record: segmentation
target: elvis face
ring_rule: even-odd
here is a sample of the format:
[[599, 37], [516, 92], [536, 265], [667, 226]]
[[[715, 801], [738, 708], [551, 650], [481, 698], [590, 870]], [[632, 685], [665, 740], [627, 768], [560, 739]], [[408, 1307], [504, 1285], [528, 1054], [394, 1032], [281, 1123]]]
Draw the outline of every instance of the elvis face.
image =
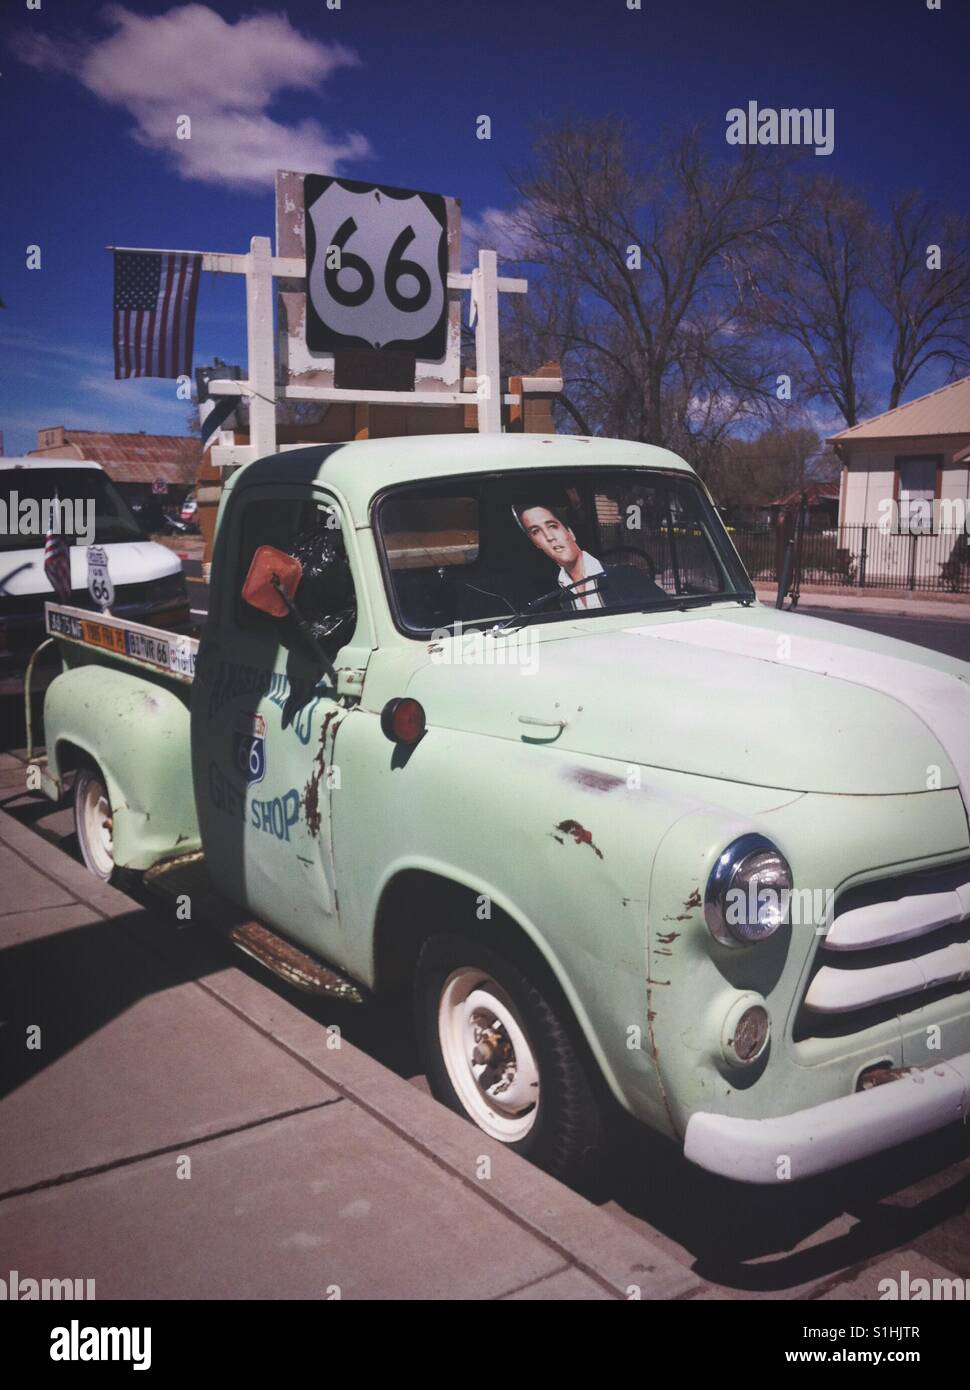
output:
[[529, 508], [520, 515], [522, 527], [534, 545], [562, 568], [570, 568], [580, 556], [581, 551], [573, 531], [556, 517], [548, 508], [537, 506]]

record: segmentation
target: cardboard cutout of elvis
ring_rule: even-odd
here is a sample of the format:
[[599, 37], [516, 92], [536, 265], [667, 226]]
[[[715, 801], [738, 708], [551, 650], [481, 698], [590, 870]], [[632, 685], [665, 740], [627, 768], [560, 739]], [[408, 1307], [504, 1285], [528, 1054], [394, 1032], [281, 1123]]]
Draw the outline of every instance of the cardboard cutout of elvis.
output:
[[559, 566], [558, 582], [563, 592], [561, 598], [562, 607], [586, 610], [648, 602], [667, 597], [667, 593], [643, 572], [630, 565], [605, 566], [593, 555], [580, 546], [573, 530], [554, 507], [538, 502], [513, 507], [518, 524], [534, 546]]

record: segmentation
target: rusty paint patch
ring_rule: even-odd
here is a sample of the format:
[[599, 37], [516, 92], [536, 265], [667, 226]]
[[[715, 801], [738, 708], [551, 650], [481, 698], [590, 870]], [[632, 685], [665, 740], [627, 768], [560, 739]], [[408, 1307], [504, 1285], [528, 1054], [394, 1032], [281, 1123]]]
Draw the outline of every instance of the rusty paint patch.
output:
[[625, 786], [625, 782], [623, 778], [615, 774], [590, 769], [582, 767], [568, 768], [565, 774], [568, 779], [589, 790], [602, 793], [606, 793]]
[[353, 1003], [363, 1003], [361, 992], [354, 982], [331, 967], [305, 953], [293, 944], [278, 936], [255, 920], [234, 925], [228, 932], [229, 939], [240, 949], [295, 987], [308, 993], [329, 995]]
[[695, 887], [688, 899], [684, 902], [683, 906], [689, 911], [702, 905], [702, 899], [699, 889]]
[[303, 802], [304, 813], [309, 833], [315, 837], [319, 835], [322, 821], [320, 806], [320, 784], [326, 770], [326, 759], [327, 755], [326, 742], [331, 722], [337, 715], [337, 710], [331, 710], [325, 716], [322, 723], [317, 754], [314, 760], [314, 769], [304, 789]]
[[602, 851], [593, 843], [592, 833], [575, 820], [564, 820], [554, 828], [564, 835], [570, 835], [577, 844], [588, 844], [600, 859], [604, 858]]
[[681, 933], [673, 931], [675, 932], [663, 933], [658, 933], [657, 938], [658, 942], [664, 945], [671, 945], [679, 937]]

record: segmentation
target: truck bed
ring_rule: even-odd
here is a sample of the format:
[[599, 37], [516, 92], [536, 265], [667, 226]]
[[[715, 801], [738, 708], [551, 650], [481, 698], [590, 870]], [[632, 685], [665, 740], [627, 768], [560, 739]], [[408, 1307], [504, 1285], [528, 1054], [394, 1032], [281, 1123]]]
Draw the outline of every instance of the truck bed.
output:
[[198, 639], [104, 614], [98, 615], [88, 610], [48, 602], [45, 606], [46, 629], [49, 636], [71, 647], [105, 655], [141, 671], [152, 671], [184, 684], [191, 684], [194, 678], [199, 644]]

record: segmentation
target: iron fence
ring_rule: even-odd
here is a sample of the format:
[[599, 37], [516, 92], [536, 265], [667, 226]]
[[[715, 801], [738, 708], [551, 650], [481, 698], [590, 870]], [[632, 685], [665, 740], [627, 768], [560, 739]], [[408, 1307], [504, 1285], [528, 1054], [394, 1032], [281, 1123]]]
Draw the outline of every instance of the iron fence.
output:
[[[970, 594], [970, 536], [963, 530], [941, 529], [932, 534], [910, 534], [893, 532], [876, 525], [855, 524], [826, 530], [806, 528], [802, 537], [800, 561], [800, 583], [861, 588], [884, 588]], [[775, 527], [728, 526], [728, 531], [753, 581], [778, 582], [778, 535]]]

